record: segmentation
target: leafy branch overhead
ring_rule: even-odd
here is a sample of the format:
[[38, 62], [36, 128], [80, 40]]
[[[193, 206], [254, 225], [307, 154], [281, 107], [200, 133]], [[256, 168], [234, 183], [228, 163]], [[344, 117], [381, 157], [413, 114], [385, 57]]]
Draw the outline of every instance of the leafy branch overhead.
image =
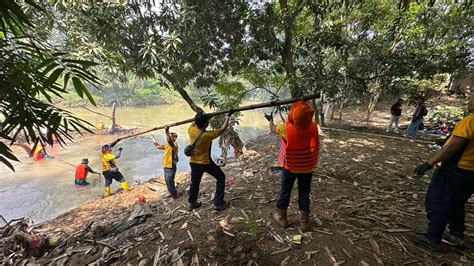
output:
[[88, 123], [76, 117], [72, 114], [53, 105], [53, 96], [62, 97], [62, 94], [67, 93], [66, 87], [71, 83], [79, 96], [95, 104], [93, 97], [86, 88], [85, 83], [95, 86], [99, 81], [92, 68], [98, 64], [87, 60], [79, 60], [73, 54], [56, 49], [37, 34], [35, 26], [30, 17], [23, 10], [28, 7], [38, 12], [45, 12], [45, 10], [33, 1], [25, 1], [25, 6], [21, 6], [14, 0], [5, 0], [0, 3], [0, 59], [0, 64], [0, 111], [4, 118], [0, 137], [3, 141], [0, 147], [0, 160], [13, 170], [13, 166], [10, 161], [18, 161], [11, 151], [8, 145], [20, 141], [42, 145], [46, 143], [53, 144], [53, 135], [57, 138], [60, 144], [65, 144], [66, 140], [72, 140], [72, 132], [88, 131], [87, 127]]
[[[103, 97], [117, 102], [116, 90], [127, 90], [131, 93], [122, 95], [121, 99], [126, 101], [136, 88], [145, 90], [144, 101], [151, 95], [170, 90], [187, 102], [194, 111], [202, 110], [194, 100], [201, 99], [206, 105], [219, 109], [237, 106], [242, 100], [254, 98], [264, 99], [320, 93], [333, 106], [338, 105], [341, 112], [345, 104], [354, 103], [367, 104], [367, 123], [379, 99], [383, 94], [404, 95], [409, 98], [430, 97], [433, 89], [449, 76], [470, 71], [472, 34], [471, 17], [468, 1], [456, 1], [449, 3], [438, 1], [315, 1], [299, 0], [253, 1], [213, 0], [204, 1], [186, 0], [95, 1], [86, 4], [73, 1], [23, 1], [5, 0], [0, 2], [0, 110], [5, 118], [1, 135], [4, 144], [10, 144], [18, 140], [29, 142], [50, 143], [56, 133], [61, 144], [72, 137], [71, 132], [87, 130], [87, 123], [53, 105], [53, 98], [65, 95], [68, 87], [85, 100], [95, 105], [94, 94], [99, 81], [94, 68], [111, 83], [114, 97], [108, 97], [110, 92], [101, 92]], [[0, 159], [4, 163], [14, 159], [7, 145], [0, 147]], [[126, 82], [132, 76], [135, 84], [127, 86]]]

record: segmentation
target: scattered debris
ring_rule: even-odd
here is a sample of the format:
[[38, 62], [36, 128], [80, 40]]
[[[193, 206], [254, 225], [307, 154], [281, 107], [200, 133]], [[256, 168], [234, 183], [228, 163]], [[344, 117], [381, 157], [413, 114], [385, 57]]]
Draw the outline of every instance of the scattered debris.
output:
[[271, 255], [274, 255], [284, 253], [292, 249], [290, 248], [292, 247], [285, 247], [287, 248], [280, 249], [271, 253]]
[[[473, 252], [454, 252], [451, 246], [443, 257], [418, 248], [405, 237], [406, 233], [418, 230], [421, 221], [425, 221], [423, 199], [427, 184], [426, 180], [409, 178], [411, 170], [399, 165], [408, 165], [423, 158], [422, 148], [408, 143], [400, 150], [400, 140], [396, 140], [361, 137], [355, 133], [325, 131], [321, 153], [321, 158], [312, 188], [311, 219], [311, 232], [300, 234], [297, 230], [297, 193], [293, 194], [288, 213], [290, 227], [285, 229], [278, 226], [272, 218], [279, 189], [279, 179], [268, 173], [268, 169], [277, 165], [276, 159], [278, 140], [267, 135], [260, 137], [250, 149], [256, 151], [250, 155], [245, 154], [239, 159], [231, 162], [223, 169], [228, 177], [234, 177], [234, 183], [226, 187], [226, 201], [231, 202], [231, 207], [221, 212], [213, 211], [212, 202], [208, 202], [215, 190], [215, 180], [207, 175], [203, 177], [200, 190], [203, 206], [197, 210], [187, 211], [187, 196], [181, 196], [176, 200], [159, 196], [164, 187], [155, 180], [133, 187], [131, 192], [125, 191], [120, 194], [86, 203], [74, 210], [45, 223], [33, 226], [29, 223], [0, 221], [0, 264], [66, 264], [77, 265], [86, 263], [99, 264], [165, 265], [270, 264], [340, 264], [344, 263], [366, 265], [386, 264], [391, 265], [407, 265], [419, 263], [440, 264], [447, 262], [460, 262], [464, 264], [473, 264]], [[57, 247], [40, 258], [28, 257], [25, 248], [10, 237], [19, 230], [28, 235], [58, 236]], [[473, 228], [472, 201], [467, 206], [466, 218], [467, 228]], [[184, 192], [188, 185], [189, 173], [181, 173], [182, 177], [178, 190]], [[146, 196], [146, 203], [140, 202], [130, 206], [136, 195]]]

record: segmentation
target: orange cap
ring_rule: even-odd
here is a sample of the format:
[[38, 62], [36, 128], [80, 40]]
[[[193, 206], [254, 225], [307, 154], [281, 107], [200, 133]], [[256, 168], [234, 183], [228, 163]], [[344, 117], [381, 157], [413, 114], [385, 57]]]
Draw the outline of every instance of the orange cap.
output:
[[301, 100], [294, 102], [290, 109], [289, 116], [289, 122], [293, 124], [294, 126], [298, 128], [305, 129], [309, 127], [311, 123], [313, 118], [314, 112], [313, 108], [307, 103]]

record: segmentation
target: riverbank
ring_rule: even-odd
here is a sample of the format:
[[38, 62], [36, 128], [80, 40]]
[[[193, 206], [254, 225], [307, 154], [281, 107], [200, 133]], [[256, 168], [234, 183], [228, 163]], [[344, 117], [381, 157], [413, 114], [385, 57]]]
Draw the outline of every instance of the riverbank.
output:
[[[409, 233], [423, 230], [426, 224], [423, 203], [429, 177], [412, 178], [412, 169], [432, 152], [426, 145], [382, 137], [361, 135], [356, 132], [338, 132], [326, 131], [322, 140], [321, 160], [312, 182], [311, 232], [303, 234], [301, 244], [292, 241], [294, 235], [300, 235], [297, 228], [296, 190], [289, 211], [290, 229], [282, 229], [273, 222], [271, 216], [279, 189], [278, 177], [271, 173], [271, 167], [276, 166], [276, 156], [278, 140], [275, 136], [263, 135], [250, 142], [243, 157], [228, 164], [223, 169], [227, 176], [226, 200], [230, 202], [230, 208], [222, 212], [213, 211], [211, 200], [215, 184], [213, 178], [204, 176], [200, 196], [203, 206], [195, 212], [187, 211], [186, 191], [188, 186], [189, 172], [181, 173], [178, 178], [182, 183], [179, 187], [185, 193], [177, 200], [165, 197], [162, 191], [153, 191], [144, 184], [132, 187], [131, 191], [123, 192], [107, 198], [90, 201], [71, 211], [35, 227], [33, 232], [49, 235], [70, 236], [65, 246], [55, 250], [40, 259], [29, 258], [28, 262], [45, 264], [53, 262], [72, 264], [105, 263], [154, 265], [154, 261], [163, 264], [187, 264], [199, 262], [205, 264], [286, 264], [330, 264], [347, 262], [350, 266], [361, 263], [378, 264], [433, 264], [450, 263], [473, 264], [472, 243], [470, 252], [461, 252], [447, 245], [445, 253], [437, 254], [417, 247], [409, 239]], [[129, 219], [136, 194], [145, 194], [151, 214], [145, 221], [122, 230]], [[472, 201], [467, 207], [466, 220], [468, 238], [473, 238], [474, 220]]]
[[[74, 174], [75, 168], [83, 158], [88, 158], [90, 166], [95, 170], [100, 170], [101, 164], [99, 153], [101, 146], [133, 132], [129, 132], [121, 135], [99, 134], [85, 134], [81, 136], [76, 135], [73, 142], [67, 142], [67, 146], [54, 145], [53, 149], [47, 149], [49, 154], [55, 158], [38, 161], [33, 161], [22, 148], [14, 146], [14, 152], [20, 158], [20, 162], [14, 162], [15, 173], [0, 164], [0, 181], [3, 185], [0, 189], [0, 212], [7, 220], [27, 216], [31, 217], [36, 223], [51, 219], [101, 194], [103, 189], [103, 182], [86, 188], [78, 188], [74, 186]], [[132, 184], [141, 183], [153, 178], [163, 175], [162, 158], [163, 151], [157, 150], [150, 138], [153, 134], [159, 143], [165, 143], [166, 139], [163, 129], [144, 135], [123, 140], [117, 144], [116, 148], [123, 147], [122, 157], [117, 161], [118, 166], [128, 182]], [[185, 104], [175, 104], [142, 108], [117, 108], [117, 121], [124, 128], [135, 128], [139, 131], [191, 118], [196, 114]], [[268, 124], [260, 111], [247, 111], [240, 118], [240, 122], [237, 129], [241, 138], [244, 142], [254, 138], [267, 130]], [[181, 125], [170, 130], [178, 134], [179, 156], [178, 171], [187, 171], [189, 167], [188, 159], [182, 151], [189, 141], [187, 134], [188, 125]], [[99, 115], [78, 108], [68, 110], [81, 118], [95, 124], [101, 119], [110, 127], [110, 123]], [[213, 158], [218, 157], [221, 153], [217, 140], [211, 149]], [[97, 112], [108, 114], [109, 109], [97, 108]]]

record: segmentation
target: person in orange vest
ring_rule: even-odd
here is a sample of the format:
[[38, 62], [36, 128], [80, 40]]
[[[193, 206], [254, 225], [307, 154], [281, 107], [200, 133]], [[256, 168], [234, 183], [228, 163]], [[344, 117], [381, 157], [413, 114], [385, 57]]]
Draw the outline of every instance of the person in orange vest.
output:
[[87, 158], [83, 159], [82, 158], [81, 164], [80, 164], [76, 167], [75, 178], [75, 185], [84, 186], [91, 184], [89, 183], [86, 180], [88, 173], [99, 174], [100, 176], [100, 173], [95, 171], [89, 166], [88, 165], [89, 162]]
[[276, 204], [277, 212], [272, 216], [278, 224], [284, 228], [288, 227], [287, 211], [290, 201], [291, 191], [296, 180], [298, 180], [298, 203], [300, 215], [300, 228], [303, 233], [309, 231], [310, 193], [310, 189], [313, 172], [317, 166], [319, 151], [319, 136], [317, 124], [312, 120], [314, 111], [310, 105], [303, 101], [296, 101], [291, 107], [288, 116], [288, 120], [283, 124], [276, 125], [274, 124], [272, 115], [264, 115], [270, 124], [270, 131], [279, 135], [281, 138], [278, 161], [283, 168], [283, 172], [281, 184], [281, 190]]
[[52, 157], [48, 155], [45, 150], [41, 144], [37, 144], [35, 148], [32, 151], [32, 152], [31, 156], [33, 160], [38, 161], [39, 161], [45, 158], [45, 157], [50, 158]]
[[120, 158], [122, 149], [121, 147], [117, 150], [119, 151], [117, 155], [112, 154], [112, 146], [107, 144], [102, 147], [100, 154], [102, 165], [102, 173], [105, 180], [104, 196], [110, 196], [110, 186], [113, 180], [119, 182], [123, 190], [128, 190], [128, 184], [116, 165], [115, 159]]
[[45, 155], [44, 149], [43, 149], [42, 145], [37, 145], [33, 152], [32, 156], [33, 160], [38, 161], [44, 159]]
[[176, 173], [177, 168], [178, 156], [178, 145], [176, 142], [178, 135], [172, 131], [170, 134], [168, 126], [165, 130], [167, 140], [167, 144], [162, 145], [158, 143], [154, 137], [152, 137], [152, 141], [156, 148], [164, 151], [162, 162], [164, 168], [164, 172], [165, 182], [169, 193], [172, 198], [177, 199], [178, 197], [178, 193], [175, 187], [175, 181], [174, 181]]

